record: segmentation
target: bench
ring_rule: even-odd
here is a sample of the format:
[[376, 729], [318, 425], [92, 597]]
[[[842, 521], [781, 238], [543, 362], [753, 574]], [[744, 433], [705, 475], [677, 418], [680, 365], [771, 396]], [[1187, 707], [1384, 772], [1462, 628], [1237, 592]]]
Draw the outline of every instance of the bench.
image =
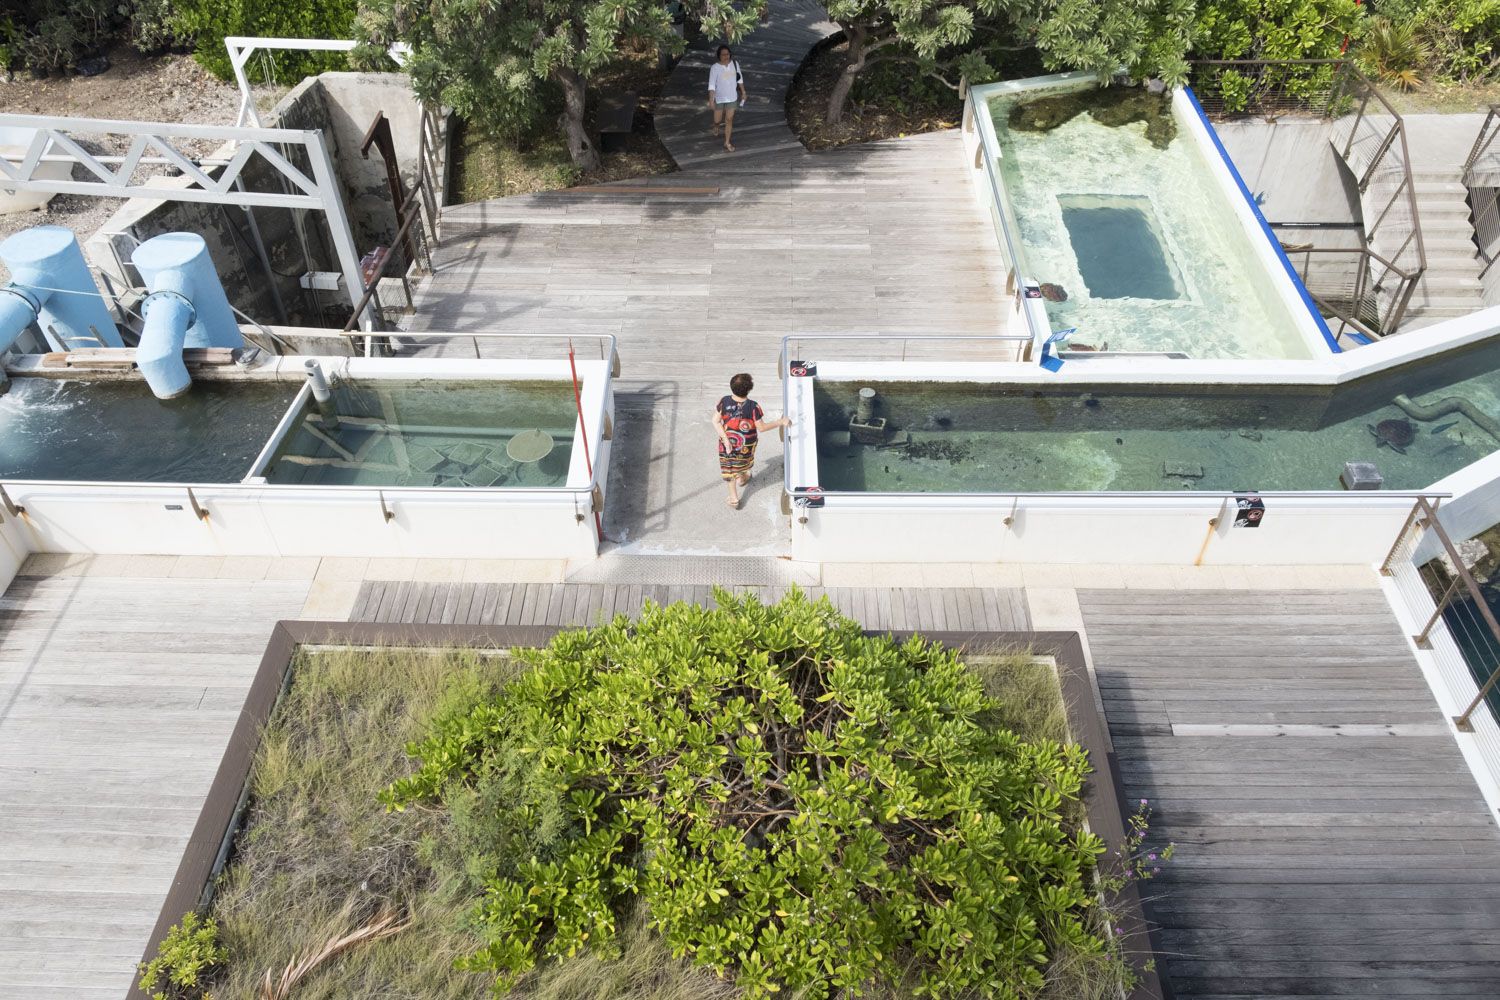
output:
[[633, 132], [633, 123], [638, 100], [637, 91], [607, 93], [601, 96], [597, 113], [597, 127], [600, 134], [600, 143], [602, 152], [611, 152], [624, 147], [624, 137]]

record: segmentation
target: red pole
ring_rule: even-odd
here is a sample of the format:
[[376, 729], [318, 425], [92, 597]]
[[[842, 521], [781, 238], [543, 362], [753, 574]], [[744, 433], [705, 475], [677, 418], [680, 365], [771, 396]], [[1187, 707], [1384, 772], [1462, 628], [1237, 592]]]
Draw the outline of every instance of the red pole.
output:
[[[587, 470], [592, 480], [593, 471], [589, 444], [587, 438], [587, 426], [581, 406], [581, 395], [573, 346], [569, 337], [569, 348], [568, 353], [576, 408], [585, 455]], [[599, 512], [595, 510], [594, 515], [598, 537], [603, 541], [602, 520]], [[593, 498], [591, 493], [590, 499], [591, 509], [593, 504]]]

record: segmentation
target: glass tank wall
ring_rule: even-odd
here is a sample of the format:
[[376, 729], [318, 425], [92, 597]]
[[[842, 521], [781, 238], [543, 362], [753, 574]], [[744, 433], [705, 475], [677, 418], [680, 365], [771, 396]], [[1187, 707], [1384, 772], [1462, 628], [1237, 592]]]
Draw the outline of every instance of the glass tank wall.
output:
[[262, 473], [271, 483], [289, 484], [445, 487], [560, 487], [567, 483], [577, 413], [571, 384], [565, 382], [409, 381], [373, 380], [342, 381], [333, 387], [333, 411], [325, 414], [309, 396]]
[[[975, 383], [816, 381], [814, 389], [820, 486], [829, 491], [956, 492], [1338, 490], [1345, 462], [1374, 462], [1388, 489], [1421, 489], [1500, 448], [1500, 343], [1416, 363], [1339, 387], [1250, 387], [1119, 385], [1058, 389]], [[877, 392], [870, 419], [856, 424], [858, 389], [868, 386]]]

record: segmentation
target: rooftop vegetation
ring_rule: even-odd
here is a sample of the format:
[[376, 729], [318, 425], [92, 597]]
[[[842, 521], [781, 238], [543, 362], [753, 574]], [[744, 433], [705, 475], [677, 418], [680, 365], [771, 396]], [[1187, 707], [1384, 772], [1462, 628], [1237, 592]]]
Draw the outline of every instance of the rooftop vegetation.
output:
[[262, 998], [269, 981], [301, 997], [635, 997], [644, 1000], [800, 996], [1088, 998], [1110, 996], [1133, 974], [1107, 934], [1109, 899], [1124, 871], [1082, 827], [1079, 795], [1089, 764], [1066, 738], [1066, 718], [1051, 665], [1013, 654], [968, 657], [929, 643], [870, 639], [828, 605], [794, 595], [774, 607], [725, 596], [721, 608], [648, 607], [640, 620], [561, 634], [547, 648], [510, 655], [361, 650], [301, 654], [255, 758], [248, 816], [208, 914], [218, 929], [211, 956], [184, 954], [199, 972], [193, 996]]

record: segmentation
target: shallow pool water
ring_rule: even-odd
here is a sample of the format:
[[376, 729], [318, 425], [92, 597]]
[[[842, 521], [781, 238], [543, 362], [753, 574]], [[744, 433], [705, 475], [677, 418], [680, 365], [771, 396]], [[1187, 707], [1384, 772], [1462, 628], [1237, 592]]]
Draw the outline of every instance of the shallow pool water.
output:
[[289, 383], [253, 381], [196, 381], [187, 395], [171, 400], [158, 400], [143, 381], [56, 380], [37, 377], [14, 377], [0, 397], [0, 476], [6, 479], [209, 484], [240, 482], [285, 412], [299, 386]]
[[345, 380], [334, 386], [336, 421], [323, 414], [310, 399], [300, 410], [295, 425], [274, 452], [263, 474], [273, 483], [471, 488], [482, 487], [558, 487], [566, 484], [577, 414], [571, 385], [566, 382], [544, 382]]
[[1155, 119], [1130, 121], [1118, 108], [1142, 106], [1142, 92], [1121, 87], [1100, 93], [1101, 107], [1067, 116], [1057, 108], [1067, 95], [1058, 89], [992, 98], [988, 107], [1002, 153], [998, 165], [1016, 226], [1022, 272], [1031, 280], [1060, 286], [1067, 299], [1046, 303], [1053, 329], [1077, 328], [1072, 341], [1114, 351], [1184, 353], [1195, 358], [1308, 358], [1311, 352], [1251, 239], [1265, 239], [1242, 228], [1229, 197], [1182, 122], [1173, 129], [1167, 108]]
[[[1339, 490], [1344, 462], [1374, 462], [1388, 489], [1421, 489], [1500, 448], [1500, 344], [1363, 379], [1339, 389], [1236, 387], [1099, 386], [1061, 391], [978, 383], [816, 382], [815, 391], [820, 486], [829, 491], [932, 492], [1234, 490]], [[877, 389], [875, 416], [887, 419], [887, 437], [881, 445], [851, 444], [847, 429], [861, 385]], [[1413, 409], [1436, 407], [1453, 411], [1427, 420], [1402, 407], [1399, 396]], [[1465, 400], [1490, 429], [1446, 401]]]

